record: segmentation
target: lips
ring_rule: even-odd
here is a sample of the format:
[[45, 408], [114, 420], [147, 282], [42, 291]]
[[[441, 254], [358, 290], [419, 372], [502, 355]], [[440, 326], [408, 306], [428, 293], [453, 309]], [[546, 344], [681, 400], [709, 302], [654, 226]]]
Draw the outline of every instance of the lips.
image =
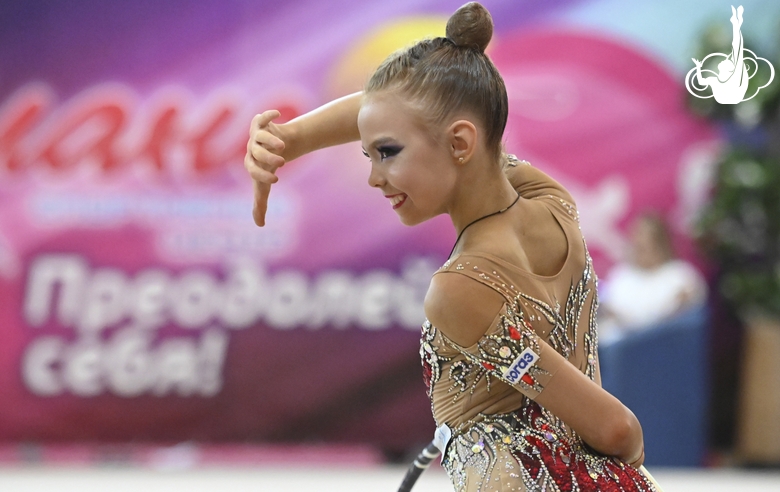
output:
[[385, 195], [390, 201], [392, 205], [393, 209], [396, 209], [403, 205], [403, 204], [407, 198], [406, 194], [400, 193], [402, 194], [389, 195]]

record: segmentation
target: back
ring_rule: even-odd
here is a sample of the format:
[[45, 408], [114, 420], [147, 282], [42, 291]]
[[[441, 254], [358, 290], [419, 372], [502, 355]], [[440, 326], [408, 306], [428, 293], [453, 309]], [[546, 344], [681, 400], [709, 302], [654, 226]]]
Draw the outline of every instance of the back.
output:
[[[460, 254], [447, 261], [435, 275], [456, 274], [467, 276], [500, 293], [506, 302], [482, 340], [470, 347], [460, 347], [428, 322], [423, 326], [422, 354], [435, 421], [454, 427], [479, 418], [480, 414], [500, 414], [521, 408], [526, 396], [533, 398], [542, 389], [546, 374], [553, 375], [555, 368], [545, 366], [545, 356], [530, 372], [536, 372], [514, 387], [492, 375], [483, 363], [486, 354], [495, 366], [508, 365], [512, 359], [501, 355], [513, 355], [501, 341], [502, 333], [519, 333], [529, 329], [593, 380], [599, 381], [596, 347], [596, 278], [579, 227], [576, 210], [566, 201], [551, 195], [545, 195], [532, 199], [544, 204], [558, 222], [566, 237], [569, 252], [560, 271], [551, 276], [536, 275], [494, 255], [488, 254]], [[514, 318], [521, 325], [506, 332], [506, 319]], [[478, 297], [471, 302], [479, 303]]]

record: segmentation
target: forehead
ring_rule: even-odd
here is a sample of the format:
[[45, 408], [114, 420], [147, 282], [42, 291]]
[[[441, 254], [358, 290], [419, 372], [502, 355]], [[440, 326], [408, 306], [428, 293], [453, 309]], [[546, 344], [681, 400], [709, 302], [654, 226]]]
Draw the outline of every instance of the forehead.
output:
[[402, 96], [393, 92], [378, 92], [365, 96], [358, 114], [358, 122], [361, 138], [366, 139], [370, 135], [374, 137], [381, 133], [391, 133], [400, 135], [423, 132], [428, 134], [431, 130], [420, 114], [419, 110], [415, 108]]

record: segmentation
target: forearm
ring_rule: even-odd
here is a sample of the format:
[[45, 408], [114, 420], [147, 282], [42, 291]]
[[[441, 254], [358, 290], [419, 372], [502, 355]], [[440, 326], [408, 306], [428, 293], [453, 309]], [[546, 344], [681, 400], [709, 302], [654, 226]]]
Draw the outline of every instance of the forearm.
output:
[[641, 426], [633, 413], [618, 400], [584, 375], [575, 367], [567, 362], [556, 373], [542, 392], [536, 399], [538, 403], [552, 412], [577, 433], [590, 447], [603, 454], [617, 457], [637, 467], [642, 464], [643, 438]]
[[285, 144], [285, 148], [281, 155], [285, 161], [289, 161], [316, 150], [359, 140], [359, 134], [357, 124], [357, 117], [363, 93], [356, 93], [335, 100], [294, 119], [287, 123], [278, 125], [278, 129]]

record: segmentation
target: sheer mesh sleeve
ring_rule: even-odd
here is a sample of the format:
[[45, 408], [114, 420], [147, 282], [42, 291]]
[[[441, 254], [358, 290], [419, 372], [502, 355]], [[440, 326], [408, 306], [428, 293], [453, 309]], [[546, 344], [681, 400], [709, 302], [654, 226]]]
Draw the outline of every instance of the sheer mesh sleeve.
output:
[[535, 399], [543, 390], [565, 359], [539, 337], [518, 307], [510, 303], [506, 303], [497, 315], [488, 331], [471, 347], [462, 347], [451, 341], [447, 342], [473, 363], [478, 364], [490, 375], [513, 387], [531, 399]]

